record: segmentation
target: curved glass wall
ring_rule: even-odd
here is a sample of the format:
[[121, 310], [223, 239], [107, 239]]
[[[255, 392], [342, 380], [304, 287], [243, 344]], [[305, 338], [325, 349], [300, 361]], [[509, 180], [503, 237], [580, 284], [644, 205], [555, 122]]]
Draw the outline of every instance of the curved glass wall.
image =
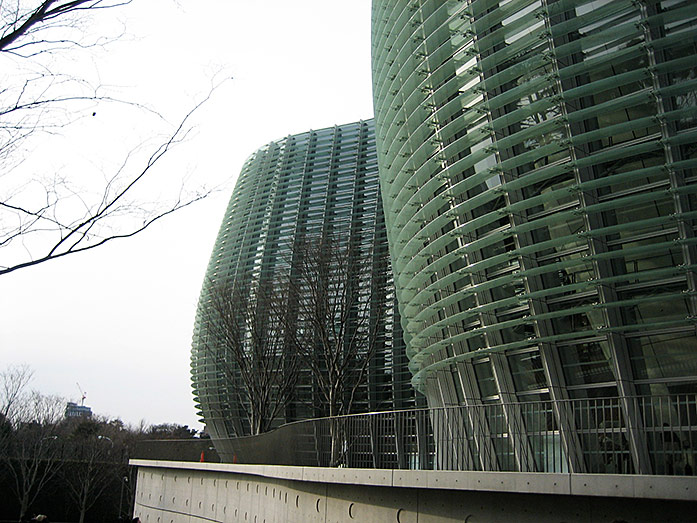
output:
[[[387, 410], [412, 406], [414, 399], [396, 307], [379, 191], [373, 119], [290, 136], [262, 147], [248, 158], [243, 167], [229, 203], [211, 258], [200, 298], [193, 340], [192, 359], [192, 379], [197, 405], [211, 435], [216, 439], [249, 434], [249, 427], [232, 383], [213, 355], [216, 345], [214, 329], [209, 328], [206, 311], [212, 306], [209, 289], [243, 279], [252, 287], [262, 279], [287, 270], [294, 246], [302, 244], [303, 239], [329, 235], [351, 244], [370, 263], [371, 271], [358, 276], [362, 282], [377, 290], [372, 294], [373, 300], [381, 300], [379, 310], [384, 311], [375, 330], [378, 347], [371, 362], [367, 385], [356, 394], [354, 411]], [[282, 416], [276, 418], [276, 424], [326, 414], [316, 409], [321, 403], [311, 382], [305, 380]]]
[[[697, 3], [689, 0], [524, 0], [404, 1], [374, 0], [372, 47], [373, 87], [381, 186], [397, 292], [414, 385], [426, 394], [430, 406], [487, 403], [500, 405], [500, 419], [477, 422], [509, 425], [511, 436], [526, 420], [511, 404], [529, 400], [677, 394], [697, 391], [697, 239], [694, 234], [697, 217]], [[622, 415], [583, 423], [620, 423], [635, 472], [652, 468], [641, 433], [621, 420], [638, 419], [630, 401], [622, 401]], [[580, 446], [570, 428], [576, 424], [560, 408], [550, 415], [550, 430], [558, 431], [561, 446], [571, 453]], [[494, 451], [514, 455], [520, 463], [536, 452], [533, 444], [511, 438]], [[593, 468], [580, 458], [571, 465], [578, 470]]]

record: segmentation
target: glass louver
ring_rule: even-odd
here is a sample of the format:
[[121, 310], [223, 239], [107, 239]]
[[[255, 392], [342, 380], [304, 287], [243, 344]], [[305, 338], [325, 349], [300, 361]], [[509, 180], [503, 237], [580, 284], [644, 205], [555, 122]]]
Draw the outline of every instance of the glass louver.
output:
[[[512, 425], [522, 417], [507, 406], [517, 401], [639, 395], [670, 395], [697, 391], [697, 237], [697, 3], [687, 0], [525, 0], [403, 1], [373, 0], [372, 58], [374, 101], [381, 186], [398, 299], [414, 385], [426, 395], [430, 406], [501, 403], [501, 420]], [[636, 471], [648, 470], [636, 422], [626, 429]], [[573, 447], [573, 435], [560, 431], [567, 448]], [[556, 426], [571, 426], [560, 410]], [[624, 404], [624, 417], [634, 418], [630, 404]]]
[[[372, 298], [381, 300], [381, 310], [387, 311], [378, 328], [379, 341], [366, 385], [359, 391], [354, 407], [355, 412], [401, 408], [413, 405], [415, 396], [411, 384], [392, 283], [382, 207], [380, 203], [373, 119], [290, 136], [264, 146], [251, 155], [244, 164], [231, 198], [214, 247], [199, 303], [192, 347], [192, 381], [197, 404], [203, 420], [212, 436], [217, 439], [249, 434], [249, 427], [235, 391], [236, 384], [231, 382], [208, 347], [216, 345], [206, 320], [211, 301], [208, 289], [219, 284], [231, 283], [241, 276], [253, 287], [255, 282], [287, 270], [292, 249], [301, 238], [331, 234], [349, 242], [370, 261], [372, 272], [361, 276], [367, 285], [378, 286], [380, 290]], [[295, 399], [277, 420], [275, 425], [324, 414], [315, 407], [320, 403], [311, 383], [299, 387]]]

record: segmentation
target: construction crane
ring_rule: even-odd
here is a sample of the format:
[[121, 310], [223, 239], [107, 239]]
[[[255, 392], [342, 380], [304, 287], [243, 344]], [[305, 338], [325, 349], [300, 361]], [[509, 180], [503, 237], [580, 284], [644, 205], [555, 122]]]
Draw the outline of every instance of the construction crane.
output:
[[81, 401], [80, 405], [83, 406], [84, 406], [84, 400], [86, 399], [87, 395], [87, 394], [82, 388], [78, 382], [76, 382], [76, 384], [81, 394]]

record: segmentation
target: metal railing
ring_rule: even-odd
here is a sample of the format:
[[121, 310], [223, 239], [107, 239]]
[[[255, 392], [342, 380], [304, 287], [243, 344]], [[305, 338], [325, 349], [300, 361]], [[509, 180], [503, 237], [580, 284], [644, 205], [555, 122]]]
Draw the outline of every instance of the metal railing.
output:
[[211, 439], [188, 438], [190, 439], [176, 439], [144, 440], [136, 442], [134, 448], [131, 452], [129, 457], [132, 459], [144, 459], [161, 461], [210, 462], [219, 462], [221, 461]]
[[608, 473], [690, 475], [694, 474], [697, 455], [697, 395], [639, 397], [485, 404], [426, 409], [415, 409], [306, 420], [285, 425], [272, 432], [252, 437], [213, 440], [223, 462], [309, 466], [433, 470]]

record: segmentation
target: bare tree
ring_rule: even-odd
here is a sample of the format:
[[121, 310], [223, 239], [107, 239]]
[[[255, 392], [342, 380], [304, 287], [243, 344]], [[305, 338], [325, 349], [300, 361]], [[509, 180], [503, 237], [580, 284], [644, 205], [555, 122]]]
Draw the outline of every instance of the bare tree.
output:
[[11, 479], [11, 489], [20, 507], [19, 515], [20, 521], [26, 515], [31, 505], [50, 481], [55, 477], [63, 463], [62, 445], [59, 439], [59, 421], [63, 415], [65, 403], [61, 398], [44, 395], [38, 392], [32, 392], [17, 408], [12, 419], [12, 429], [3, 442], [0, 457]]
[[15, 416], [15, 411], [22, 402], [23, 397], [26, 393], [26, 388], [34, 373], [28, 365], [11, 365], [0, 372], [0, 414], [11, 423]]
[[290, 303], [294, 304], [293, 323], [286, 328], [292, 335], [294, 350], [300, 355], [302, 368], [309, 369], [324, 414], [330, 417], [329, 424], [331, 443], [330, 466], [338, 466], [349, 444], [342, 421], [336, 417], [351, 413], [360, 391], [366, 392], [369, 368], [376, 351], [378, 326], [385, 313], [382, 301], [374, 298], [376, 292], [370, 257], [354, 245], [343, 242], [338, 238], [324, 236], [296, 241], [293, 251], [292, 269], [289, 278]]
[[6, 254], [0, 267], [0, 275], [101, 246], [115, 239], [134, 236], [162, 218], [206, 197], [211, 191], [204, 188], [191, 191], [180, 188], [169, 200], [153, 202], [138, 194], [169, 151], [187, 137], [192, 115], [210, 96], [194, 106], [141, 161], [129, 153], [111, 174], [90, 176], [91, 187], [89, 191], [73, 178], [57, 172], [25, 175], [20, 168], [27, 154], [21, 147], [30, 138], [50, 139], [78, 117], [88, 105], [104, 102], [125, 104], [158, 115], [144, 105], [107, 96], [101, 86], [93, 86], [86, 80], [55, 69], [55, 58], [74, 51], [103, 45], [105, 38], [88, 39], [83, 28], [93, 15], [128, 5], [131, 0], [19, 0], [8, 2], [0, 0], [0, 58], [4, 63], [3, 86], [0, 90], [0, 181], [0, 248]]
[[329, 416], [338, 416], [351, 413], [358, 391], [366, 385], [369, 366], [377, 345], [376, 332], [379, 319], [384, 312], [381, 302], [373, 299], [374, 288], [370, 262], [355, 246], [342, 244], [337, 238], [311, 238], [297, 243], [294, 249], [293, 269], [289, 281], [291, 300], [296, 310], [292, 318], [296, 325], [288, 330], [293, 336], [295, 350], [301, 355], [303, 367], [310, 369], [323, 406]]
[[66, 459], [61, 470], [61, 477], [68, 493], [77, 506], [79, 514], [79, 523], [84, 523], [88, 511], [99, 501], [102, 494], [109, 488], [121, 481], [125, 467], [122, 441], [117, 431], [105, 420], [95, 420], [81, 420], [70, 436], [67, 444], [70, 459]]
[[276, 419], [283, 415], [285, 409], [293, 399], [298, 376], [299, 355], [289, 347], [285, 329], [287, 309], [277, 286], [267, 280], [251, 286], [246, 278], [240, 278], [231, 284], [215, 285], [211, 284], [209, 288], [209, 303], [204, 317], [205, 334], [201, 339], [203, 349], [212, 357], [231, 385], [230, 389], [237, 397], [237, 405], [242, 411], [249, 424], [250, 434], [258, 434], [268, 431]]
[[147, 430], [147, 435], [148, 439], [188, 439], [195, 438], [198, 431], [195, 429], [191, 429], [186, 425], [181, 425], [173, 423], [162, 423], [164, 424], [152, 425]]
[[0, 371], [0, 499], [12, 510], [17, 507], [20, 521], [35, 507], [47, 504], [55, 491], [72, 500], [81, 521], [90, 520], [90, 512], [103, 514], [111, 512], [114, 517], [130, 514], [133, 504], [135, 483], [128, 466], [129, 452], [143, 439], [167, 433], [174, 437], [181, 436], [194, 437], [194, 430], [174, 424], [164, 424], [148, 428], [143, 421], [139, 427], [126, 426], [120, 419], [108, 419], [95, 416], [90, 418], [64, 418], [66, 402], [61, 398], [29, 390], [33, 370], [25, 365], [11, 365]]

